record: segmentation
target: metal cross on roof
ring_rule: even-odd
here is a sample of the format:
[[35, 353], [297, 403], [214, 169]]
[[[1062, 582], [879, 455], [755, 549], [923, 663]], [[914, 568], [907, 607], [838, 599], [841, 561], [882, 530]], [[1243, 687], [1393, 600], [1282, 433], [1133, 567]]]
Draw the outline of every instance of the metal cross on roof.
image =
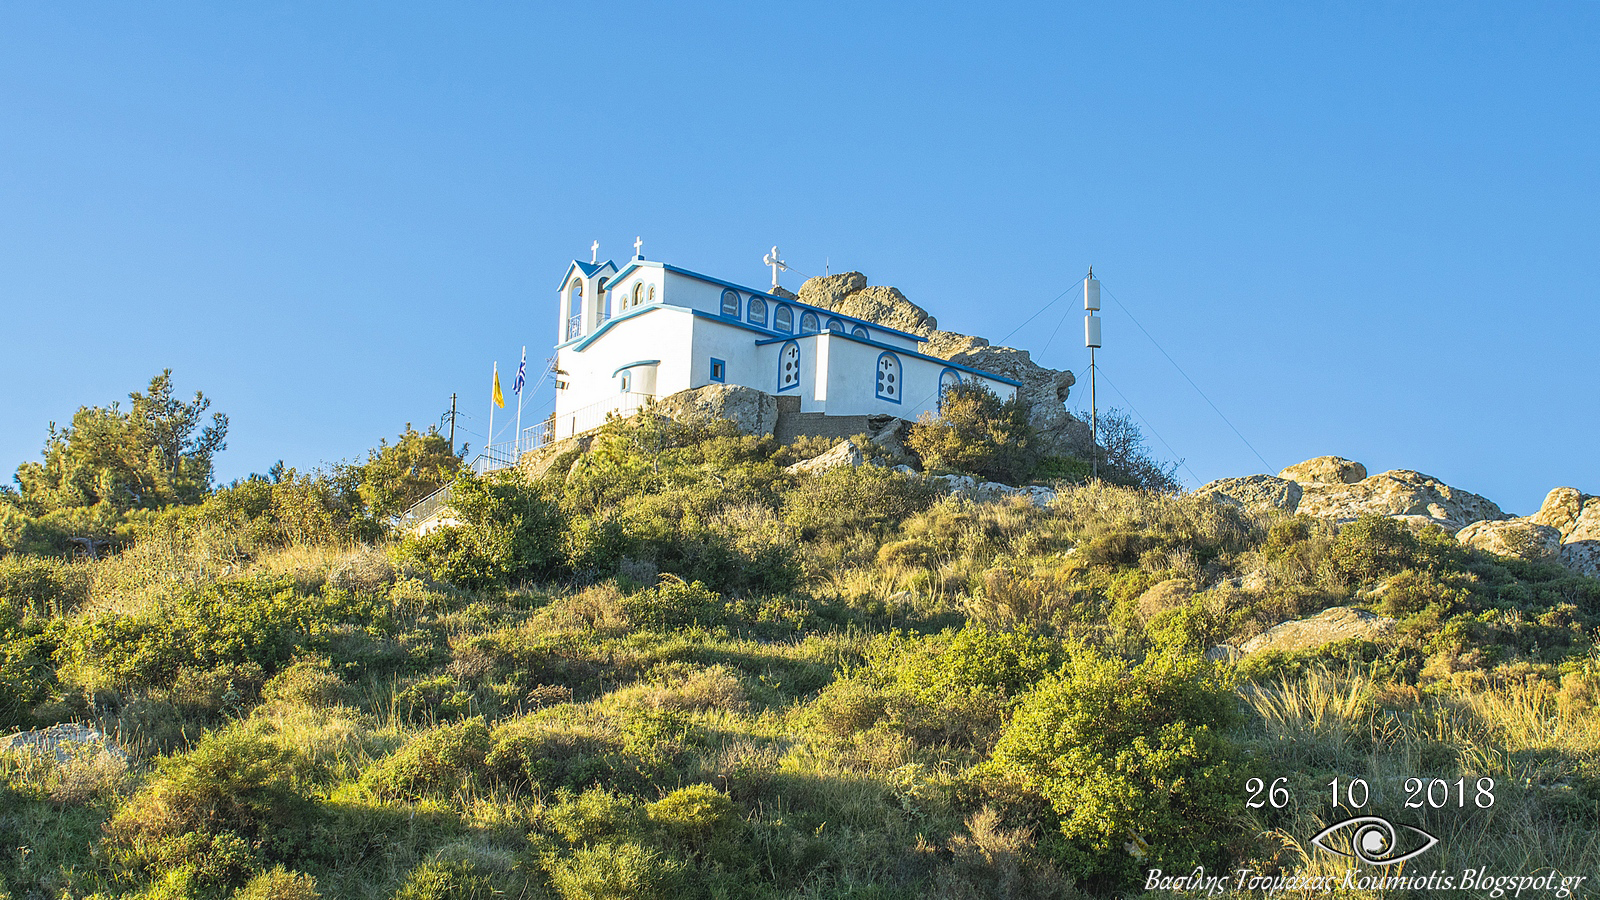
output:
[[763, 264], [772, 267], [772, 286], [775, 288], [779, 286], [779, 273], [780, 269], [786, 270], [789, 267], [780, 259], [778, 246], [774, 245], [771, 249], [770, 253], [766, 254], [763, 259]]
[[634, 243], [635, 251], [635, 258], [642, 258], [642, 237], [636, 236], [636, 239]]
[[591, 264], [595, 264], [597, 260], [598, 249], [599, 245], [598, 240], [595, 240], [591, 246]]

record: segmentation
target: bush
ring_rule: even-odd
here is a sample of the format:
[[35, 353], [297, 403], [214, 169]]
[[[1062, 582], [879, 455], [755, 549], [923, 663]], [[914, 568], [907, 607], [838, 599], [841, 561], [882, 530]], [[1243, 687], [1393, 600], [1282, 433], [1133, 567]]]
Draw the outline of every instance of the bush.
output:
[[655, 588], [637, 592], [625, 598], [623, 602], [624, 610], [631, 622], [643, 627], [673, 628], [694, 625], [709, 626], [721, 623], [726, 620], [725, 605], [721, 597], [698, 581], [687, 583], [681, 578], [670, 574], [664, 574]]
[[481, 477], [465, 472], [451, 484], [448, 506], [462, 525], [442, 527], [424, 536], [407, 538], [400, 550], [401, 557], [413, 561], [436, 578], [470, 589], [506, 586], [509, 582], [550, 577], [562, 566], [563, 518], [557, 503], [539, 484], [527, 480], [518, 469], [511, 469]]
[[551, 881], [563, 900], [665, 900], [678, 894], [686, 869], [682, 862], [665, 858], [661, 852], [632, 842], [602, 844], [577, 850], [569, 857], [552, 859], [547, 865]]
[[1029, 422], [1029, 410], [1019, 394], [1003, 402], [985, 386], [963, 383], [945, 389], [941, 398], [939, 417], [926, 412], [911, 428], [905, 444], [921, 458], [926, 468], [957, 470], [988, 480], [1017, 484], [1030, 477], [1040, 460], [1037, 434]]
[[306, 874], [289, 871], [279, 865], [250, 879], [248, 883], [234, 893], [233, 900], [321, 900], [315, 878]]
[[734, 804], [728, 797], [709, 784], [695, 784], [676, 790], [646, 806], [646, 814], [649, 821], [665, 830], [676, 839], [694, 847], [698, 847], [733, 828], [737, 822]]
[[412, 870], [394, 896], [394, 900], [492, 900], [497, 893], [490, 878], [468, 861], [430, 861]]
[[352, 689], [334, 672], [327, 658], [319, 657], [299, 660], [268, 680], [261, 691], [263, 701], [302, 704], [319, 708], [334, 706], [348, 701], [351, 697]]
[[841, 466], [814, 476], [802, 476], [783, 497], [783, 516], [785, 521], [801, 530], [803, 540], [819, 537], [839, 539], [862, 533], [880, 536], [910, 516], [928, 508], [937, 498], [937, 489], [926, 479], [907, 476], [889, 469], [866, 465], [857, 467]]
[[443, 726], [415, 735], [392, 755], [374, 765], [362, 778], [362, 784], [382, 799], [420, 800], [428, 796], [449, 796], [470, 786], [484, 770], [486, 758], [492, 747], [490, 732], [481, 717], [456, 724]]
[[1178, 654], [1153, 655], [1135, 667], [1085, 648], [1076, 652], [1062, 674], [1046, 681], [1023, 701], [998, 744], [989, 767], [999, 778], [1014, 778], [1049, 801], [1060, 817], [1061, 855], [1069, 870], [1088, 878], [1125, 883], [1142, 863], [1123, 851], [1123, 844], [1141, 838], [1152, 847], [1146, 864], [1174, 871], [1198, 864], [1217, 866], [1235, 784], [1233, 750], [1218, 731], [1235, 720], [1237, 699], [1204, 659]]

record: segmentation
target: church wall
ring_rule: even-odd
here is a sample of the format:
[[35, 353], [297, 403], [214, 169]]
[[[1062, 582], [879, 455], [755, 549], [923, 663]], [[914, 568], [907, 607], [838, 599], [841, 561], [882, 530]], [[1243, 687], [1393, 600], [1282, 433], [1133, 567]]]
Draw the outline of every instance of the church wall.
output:
[[[612, 374], [618, 367], [636, 361], [658, 359], [653, 393], [662, 396], [692, 387], [691, 360], [681, 351], [674, 353], [671, 349], [691, 346], [693, 317], [687, 312], [664, 307], [614, 323], [607, 332], [580, 352], [568, 346], [558, 351], [558, 367], [566, 373], [560, 379], [570, 386], [557, 392], [556, 414], [558, 418], [595, 405], [621, 401], [620, 376]], [[648, 383], [634, 384], [634, 392], [640, 392]], [[564, 435], [567, 431], [558, 423], [558, 433]]]
[[[821, 380], [829, 386], [824, 410], [830, 415], [856, 415], [889, 414], [913, 421], [923, 412], [937, 412], [939, 378], [947, 365], [941, 361], [928, 360], [903, 353], [893, 354], [899, 369], [896, 380], [901, 394], [899, 403], [878, 396], [877, 371], [883, 348], [840, 337], [826, 335], [818, 337], [819, 357], [827, 367]], [[1013, 386], [987, 379], [985, 384], [1002, 399], [1007, 399], [1016, 391]]]

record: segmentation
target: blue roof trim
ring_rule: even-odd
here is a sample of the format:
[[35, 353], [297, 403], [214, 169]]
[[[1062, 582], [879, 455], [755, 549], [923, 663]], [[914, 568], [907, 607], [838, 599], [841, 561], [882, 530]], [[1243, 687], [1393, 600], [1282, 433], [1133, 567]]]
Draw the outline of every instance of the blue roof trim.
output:
[[610, 260], [595, 264], [582, 263], [581, 260], [573, 260], [564, 274], [558, 285], [558, 290], [564, 287], [570, 279], [574, 267], [582, 272], [586, 278], [594, 275], [609, 266], [615, 270], [615, 263]]
[[[669, 264], [656, 263], [665, 270], [728, 288], [732, 288], [770, 300], [789, 304], [796, 307], [856, 323], [920, 342], [927, 342], [928, 338], [882, 325], [881, 324], [792, 300], [746, 286], [709, 276]], [[619, 279], [626, 273], [619, 273]]]
[[[828, 337], [849, 340], [886, 350], [894, 353], [941, 364], [946, 367], [976, 375], [1015, 387], [1022, 387], [1021, 383], [989, 371], [973, 368], [959, 363], [869, 339], [864, 339], [847, 333], [823, 331], [815, 334], [782, 336], [756, 342], [758, 346], [792, 340], [801, 340]], [[713, 316], [715, 320], [726, 321]]]
[[[702, 310], [684, 307], [679, 307], [674, 305], [669, 308], [684, 310], [692, 313], [695, 317], [702, 318], [728, 326], [737, 327], [765, 336], [776, 338], [787, 338], [796, 336], [768, 328], [752, 325], [741, 319], [736, 319], [706, 312]], [[758, 341], [758, 345], [767, 341]]]
[[623, 365], [614, 370], [611, 377], [614, 377], [625, 370], [637, 366], [659, 365], [660, 361], [658, 358], [657, 360], [640, 360]]
[[630, 261], [626, 267], [620, 270], [612, 280], [612, 282], [620, 281], [639, 268], [666, 268], [665, 264], [653, 261], [638, 259], [637, 258]]

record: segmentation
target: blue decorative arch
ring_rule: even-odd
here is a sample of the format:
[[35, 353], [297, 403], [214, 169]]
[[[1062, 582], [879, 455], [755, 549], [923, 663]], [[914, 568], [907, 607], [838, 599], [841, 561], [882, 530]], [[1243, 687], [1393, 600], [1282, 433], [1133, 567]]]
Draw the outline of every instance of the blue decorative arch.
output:
[[878, 357], [876, 368], [876, 397], [898, 404], [902, 402], [903, 386], [902, 367], [898, 356], [892, 352], [884, 351]]
[[962, 384], [963, 380], [960, 371], [951, 367], [945, 367], [940, 371], [938, 393], [938, 404], [941, 412], [945, 394], [950, 388]]
[[786, 305], [780, 304], [775, 307], [773, 316], [774, 330], [784, 333], [793, 333], [794, 327], [794, 318], [792, 308]]
[[851, 328], [850, 332], [852, 336], [864, 339], [869, 339], [870, 336], [868, 331], [863, 326], [857, 325]]
[[767, 323], [767, 306], [765, 301], [758, 297], [752, 296], [748, 303], [748, 313], [747, 320], [754, 325], [765, 327]]
[[803, 335], [814, 334], [818, 333], [820, 329], [819, 320], [815, 313], [807, 311], [801, 316], [799, 334]]
[[731, 289], [722, 291], [721, 298], [721, 315], [735, 319], [740, 318], [740, 312], [741, 302], [739, 293]]
[[836, 317], [830, 317], [826, 325], [826, 329], [831, 332], [840, 333], [844, 333], [846, 330], [844, 322]]
[[790, 340], [781, 345], [778, 357], [778, 378], [777, 391], [781, 392], [798, 389], [800, 382], [800, 348], [796, 341]]

